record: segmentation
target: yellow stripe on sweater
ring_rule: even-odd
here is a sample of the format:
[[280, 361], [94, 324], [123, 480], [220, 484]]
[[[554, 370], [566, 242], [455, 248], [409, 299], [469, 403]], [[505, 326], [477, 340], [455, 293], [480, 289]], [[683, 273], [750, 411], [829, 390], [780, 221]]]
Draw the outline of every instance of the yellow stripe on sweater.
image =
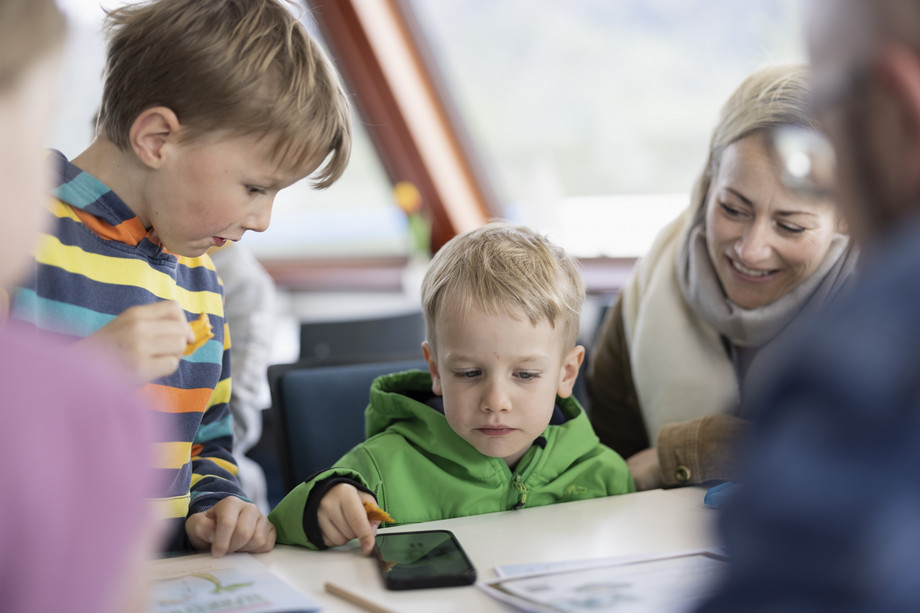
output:
[[[194, 456], [192, 460], [200, 460], [212, 462], [219, 467], [225, 470], [234, 476], [238, 474], [238, 466], [232, 462], [216, 457], [206, 457]], [[214, 475], [208, 474], [203, 474], [198, 477], [201, 478], [212, 477], [221, 478]], [[193, 473], [192, 478], [192, 487], [197, 483], [195, 476], [199, 473]]]
[[68, 218], [82, 224], [82, 222], [76, 214], [72, 206], [66, 205], [59, 200], [55, 199], [52, 199], [50, 206], [51, 213], [60, 218]]
[[[180, 263], [189, 268], [202, 267], [212, 271], [217, 271], [209, 255], [205, 254], [205, 255], [194, 257], [182, 256], [178, 256]], [[218, 279], [218, 284], [223, 285], [222, 281]]]
[[160, 498], [152, 499], [151, 501], [156, 517], [160, 519], [165, 519], [181, 517], [186, 517], [190, 504], [190, 493], [183, 496], [179, 496], [167, 498]]
[[219, 293], [208, 291], [193, 292], [176, 285], [175, 280], [165, 274], [152, 270], [146, 261], [106, 256], [88, 252], [79, 247], [64, 245], [53, 235], [42, 235], [36, 250], [36, 260], [42, 264], [56, 267], [71, 273], [81, 275], [97, 282], [134, 287], [142, 287], [162, 299], [177, 300], [182, 308], [193, 313], [206, 312], [212, 314], [222, 315], [222, 297]]
[[217, 383], [211, 396], [208, 403], [208, 408], [215, 405], [223, 403], [227, 403], [230, 401], [232, 385], [230, 376]]
[[154, 467], [161, 469], [179, 469], [190, 461], [191, 447], [191, 442], [159, 442], [153, 444]]

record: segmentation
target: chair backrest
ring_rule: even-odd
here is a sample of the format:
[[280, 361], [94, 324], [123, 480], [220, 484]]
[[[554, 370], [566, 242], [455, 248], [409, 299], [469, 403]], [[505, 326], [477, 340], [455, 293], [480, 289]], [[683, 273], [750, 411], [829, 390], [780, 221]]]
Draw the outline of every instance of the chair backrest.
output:
[[416, 358], [408, 360], [316, 366], [308, 362], [269, 366], [269, 378], [272, 390], [273, 409], [278, 427], [278, 448], [285, 493], [317, 471], [329, 467], [346, 452], [365, 438], [364, 413], [368, 403], [370, 386], [375, 378], [382, 375], [412, 369], [427, 369], [424, 359]]
[[423, 314], [419, 311], [377, 318], [319, 322], [302, 322], [300, 328], [300, 359], [309, 359], [376, 358], [380, 360], [390, 360], [392, 355], [419, 354], [422, 341], [425, 339], [425, 324]]

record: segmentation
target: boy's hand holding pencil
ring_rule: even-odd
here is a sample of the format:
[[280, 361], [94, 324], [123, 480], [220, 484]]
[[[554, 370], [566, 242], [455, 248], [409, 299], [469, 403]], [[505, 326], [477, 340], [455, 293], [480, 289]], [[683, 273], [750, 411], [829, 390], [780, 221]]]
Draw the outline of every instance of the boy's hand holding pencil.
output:
[[335, 546], [344, 544], [357, 537], [361, 545], [362, 552], [366, 555], [370, 554], [375, 544], [376, 531], [381, 522], [393, 522], [392, 518], [376, 505], [376, 501], [372, 495], [360, 491], [351, 484], [341, 483], [332, 487], [323, 497], [320, 503], [318, 513], [318, 522], [326, 546]]

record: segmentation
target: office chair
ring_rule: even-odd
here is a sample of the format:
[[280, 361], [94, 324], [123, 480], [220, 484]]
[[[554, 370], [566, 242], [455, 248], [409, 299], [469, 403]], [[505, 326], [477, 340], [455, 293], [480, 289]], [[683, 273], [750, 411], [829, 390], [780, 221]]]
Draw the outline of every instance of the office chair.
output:
[[368, 319], [320, 322], [303, 322], [300, 328], [300, 359], [336, 359], [377, 357], [388, 360], [394, 355], [420, 355], [422, 342], [425, 338], [425, 325], [423, 315], [419, 310], [411, 313]]
[[272, 407], [278, 426], [278, 447], [284, 491], [288, 492], [316, 471], [329, 467], [356, 444], [365, 440], [364, 412], [368, 402], [371, 383], [378, 376], [411, 369], [428, 369], [422, 357], [411, 359], [365, 363], [342, 363], [335, 365], [320, 365], [310, 361], [270, 366], [268, 372], [272, 395]]

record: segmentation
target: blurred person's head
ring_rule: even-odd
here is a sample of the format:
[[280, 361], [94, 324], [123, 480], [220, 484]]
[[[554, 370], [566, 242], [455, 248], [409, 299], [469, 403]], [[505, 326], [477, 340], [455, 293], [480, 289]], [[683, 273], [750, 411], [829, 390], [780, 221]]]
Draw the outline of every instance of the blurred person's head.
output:
[[809, 38], [815, 113], [836, 149], [839, 199], [857, 240], [873, 239], [917, 213], [920, 202], [920, 3], [910, 0], [816, 0], [811, 3]]
[[445, 417], [452, 429], [478, 451], [490, 457], [502, 457], [512, 468], [550, 422], [557, 397], [570, 397], [585, 350], [577, 344], [580, 311], [586, 293], [574, 259], [544, 237], [528, 229], [496, 222], [456, 237], [443, 246], [434, 257], [422, 284], [422, 300], [428, 334], [423, 349], [433, 381], [433, 393], [443, 397]]
[[65, 20], [52, 0], [1, 0], [0, 5], [0, 135], [0, 171], [3, 177], [4, 190], [0, 202], [0, 214], [4, 220], [0, 234], [0, 288], [13, 282], [22, 274], [43, 219], [43, 202], [48, 196], [51, 184], [42, 149], [50, 123], [60, 55], [65, 32]]
[[818, 269], [830, 251], [833, 239], [843, 227], [836, 205], [831, 199], [802, 194], [786, 186], [771, 146], [771, 136], [774, 130], [785, 127], [814, 130], [816, 126], [811, 111], [806, 67], [798, 65], [778, 65], [760, 69], [745, 79], [724, 105], [712, 135], [707, 159], [692, 196], [697, 218], [704, 220], [707, 251], [725, 295], [740, 307], [751, 309], [760, 307], [778, 300]]

